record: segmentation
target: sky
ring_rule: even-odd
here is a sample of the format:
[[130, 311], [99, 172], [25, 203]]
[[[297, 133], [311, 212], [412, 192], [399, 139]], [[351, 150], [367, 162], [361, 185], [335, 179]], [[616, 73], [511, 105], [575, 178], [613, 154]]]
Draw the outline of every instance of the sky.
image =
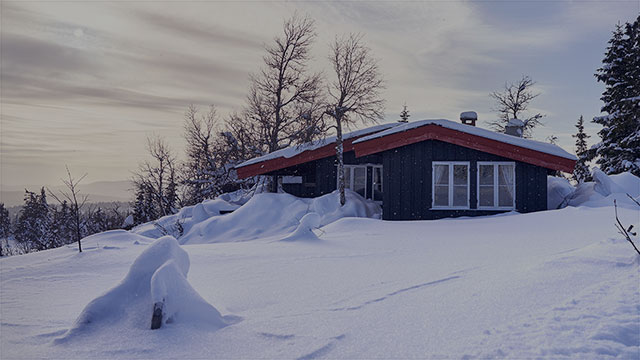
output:
[[[496, 118], [489, 94], [526, 75], [534, 79], [540, 96], [531, 103], [530, 111], [545, 113], [544, 126], [535, 130], [534, 139], [544, 140], [553, 133], [562, 147], [573, 153], [575, 123], [581, 114], [588, 120], [600, 114], [602, 86], [593, 75], [600, 64], [615, 23], [633, 21], [640, 13], [640, 0], [624, 1], [448, 1], [350, 2], [170, 1], [155, 2], [139, 1], [96, 2], [58, 1], [0, 2], [0, 185], [55, 184], [65, 175], [65, 164], [76, 174], [88, 173], [85, 182], [126, 180], [146, 156], [146, 136], [164, 136], [180, 158], [184, 154], [183, 115], [189, 103], [205, 109], [212, 104], [217, 107], [221, 123], [231, 112], [243, 109], [249, 85], [249, 74], [260, 70], [265, 45], [281, 32], [283, 20], [296, 12], [314, 18], [318, 32], [310, 68], [332, 76], [327, 58], [330, 42], [337, 36], [354, 32], [361, 33], [378, 61], [385, 80], [386, 119], [382, 122], [396, 121], [405, 102], [413, 120], [441, 117], [456, 121], [461, 111], [473, 110], [479, 114], [479, 127]], [[586, 124], [590, 144], [597, 142], [598, 124]]]

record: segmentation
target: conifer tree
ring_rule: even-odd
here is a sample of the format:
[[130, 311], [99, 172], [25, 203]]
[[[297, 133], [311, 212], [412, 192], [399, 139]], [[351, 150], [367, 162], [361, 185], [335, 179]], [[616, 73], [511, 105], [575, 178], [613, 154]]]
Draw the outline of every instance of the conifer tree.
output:
[[639, 16], [634, 23], [628, 23], [624, 26], [617, 24], [609, 43], [603, 62], [603, 66], [596, 71], [597, 81], [601, 82], [606, 86], [601, 98], [604, 104], [600, 110], [608, 115], [593, 118], [593, 122], [604, 126], [598, 133], [602, 140], [599, 144], [594, 145], [589, 152], [589, 159], [597, 158], [597, 162], [605, 173], [612, 174], [628, 171], [640, 177], [640, 50], [639, 37], [640, 39]]
[[6, 248], [7, 240], [11, 234], [11, 223], [8, 210], [5, 208], [4, 203], [0, 203], [0, 256], [5, 256], [7, 252], [5, 248]]
[[586, 181], [591, 181], [591, 176], [589, 167], [586, 163], [588, 159], [587, 153], [588, 151], [586, 138], [587, 140], [590, 136], [584, 132], [584, 120], [582, 114], [578, 120], [576, 125], [577, 131], [576, 135], [572, 135], [576, 140], [575, 144], [576, 148], [576, 153], [578, 160], [575, 166], [573, 175], [573, 179], [579, 183], [582, 183]]
[[0, 239], [4, 239], [8, 238], [11, 234], [11, 223], [8, 210], [5, 208], [4, 203], [0, 203]]
[[42, 187], [40, 196], [25, 189], [24, 205], [19, 215], [14, 235], [16, 240], [24, 252], [28, 252], [32, 250], [42, 250], [47, 249], [51, 234], [49, 233], [51, 226], [49, 210], [44, 189]]
[[407, 123], [410, 116], [408, 109], [407, 111], [407, 106], [405, 102], [402, 112], [400, 114], [400, 118], [399, 122], [406, 123]]

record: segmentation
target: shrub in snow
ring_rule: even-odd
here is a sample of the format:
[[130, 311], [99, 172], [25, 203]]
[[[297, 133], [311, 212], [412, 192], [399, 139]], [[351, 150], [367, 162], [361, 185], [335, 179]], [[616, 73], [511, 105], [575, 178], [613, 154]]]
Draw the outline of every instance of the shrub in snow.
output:
[[185, 279], [190, 265], [189, 256], [179, 245], [175, 238], [168, 235], [157, 240], [141, 253], [133, 263], [124, 279], [116, 286], [90, 302], [81, 313], [70, 330], [56, 342], [63, 342], [80, 335], [99, 330], [110, 331], [123, 331], [127, 329], [150, 329], [153, 304], [159, 302], [163, 303], [163, 321], [183, 322], [205, 324], [215, 329], [222, 328], [225, 324], [219, 312], [198, 295]]
[[284, 241], [310, 241], [319, 240], [318, 236], [312, 230], [319, 228], [321, 224], [321, 218], [318, 214], [314, 212], [310, 212], [303, 216], [298, 226], [295, 231], [286, 237], [281, 240]]

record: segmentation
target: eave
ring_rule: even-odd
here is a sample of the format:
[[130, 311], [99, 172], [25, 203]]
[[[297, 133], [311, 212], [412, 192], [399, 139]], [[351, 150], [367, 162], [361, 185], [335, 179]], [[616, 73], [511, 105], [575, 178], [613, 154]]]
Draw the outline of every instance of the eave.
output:
[[355, 147], [356, 158], [427, 140], [437, 140], [469, 148], [550, 169], [573, 173], [576, 161], [562, 157], [514, 145], [472, 134], [432, 124], [427, 125], [357, 143]]

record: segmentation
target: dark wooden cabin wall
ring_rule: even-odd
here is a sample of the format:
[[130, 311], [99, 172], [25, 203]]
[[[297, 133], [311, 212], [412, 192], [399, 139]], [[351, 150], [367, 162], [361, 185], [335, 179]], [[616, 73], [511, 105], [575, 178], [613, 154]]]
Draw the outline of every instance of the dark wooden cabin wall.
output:
[[[337, 187], [337, 160], [335, 156], [332, 156], [306, 163], [297, 166], [279, 170], [270, 174], [275, 175], [292, 175], [303, 176], [303, 184], [283, 184], [283, 188], [286, 192], [299, 197], [317, 197], [334, 191]], [[346, 165], [369, 164], [382, 164], [382, 154], [374, 154], [362, 157], [356, 158], [354, 151], [344, 152], [344, 162]], [[371, 178], [371, 170], [367, 170], [369, 181]], [[367, 187], [371, 189], [372, 184], [370, 182]]]
[[[448, 217], [488, 215], [504, 211], [477, 210], [477, 161], [513, 161], [506, 158], [443, 142], [435, 140], [431, 140], [413, 144], [383, 152], [383, 163], [384, 167], [383, 180], [384, 191], [383, 198], [383, 219], [396, 220], [433, 219]], [[470, 161], [470, 204], [471, 210], [430, 210], [432, 202], [432, 161]], [[516, 161], [516, 211], [525, 212], [537, 211], [546, 209], [546, 183], [547, 169]]]

